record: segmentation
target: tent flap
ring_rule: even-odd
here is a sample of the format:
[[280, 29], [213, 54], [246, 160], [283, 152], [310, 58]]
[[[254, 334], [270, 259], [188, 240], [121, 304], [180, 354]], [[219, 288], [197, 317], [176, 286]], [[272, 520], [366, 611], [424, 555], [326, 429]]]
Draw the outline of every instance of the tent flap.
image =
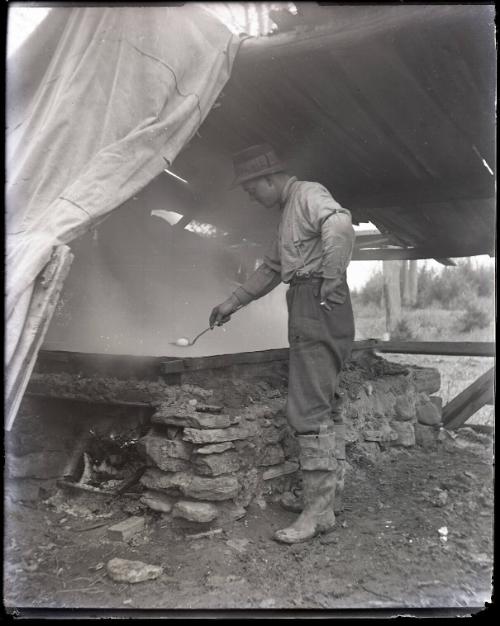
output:
[[[17, 53], [9, 60], [7, 106], [7, 311], [9, 341], [13, 347], [19, 343], [20, 313], [14, 310], [26, 300], [35, 279], [49, 260], [53, 249], [82, 234], [144, 187], [165, 168], [165, 158], [171, 164], [202, 123], [227, 80], [240, 42], [228, 29], [200, 6], [188, 5], [181, 7], [102, 7], [74, 8], [61, 19], [57, 6]], [[27, 92], [25, 86], [34, 67], [44, 69], [44, 76], [32, 76], [38, 88]], [[49, 46], [44, 31], [59, 35], [58, 42]], [[29, 64], [38, 57], [45, 57], [45, 63]]]

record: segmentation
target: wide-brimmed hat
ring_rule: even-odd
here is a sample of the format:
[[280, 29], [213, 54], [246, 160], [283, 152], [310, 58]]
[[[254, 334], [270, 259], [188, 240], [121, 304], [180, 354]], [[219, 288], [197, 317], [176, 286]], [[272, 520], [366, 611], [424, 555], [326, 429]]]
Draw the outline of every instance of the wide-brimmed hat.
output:
[[283, 162], [279, 159], [271, 146], [267, 144], [258, 144], [250, 147], [233, 155], [233, 161], [235, 176], [232, 186], [233, 187], [258, 177], [283, 171], [285, 168]]

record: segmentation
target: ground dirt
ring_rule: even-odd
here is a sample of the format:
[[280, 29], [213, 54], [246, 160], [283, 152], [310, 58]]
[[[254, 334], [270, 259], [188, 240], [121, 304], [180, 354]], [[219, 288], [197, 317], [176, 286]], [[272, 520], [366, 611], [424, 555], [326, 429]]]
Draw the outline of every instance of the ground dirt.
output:
[[[277, 502], [252, 502], [245, 517], [225, 525], [220, 532], [204, 537], [188, 537], [203, 531], [138, 507], [137, 496], [129, 495], [109, 501], [108, 496], [58, 494], [31, 502], [5, 500], [4, 605], [13, 608], [182, 609], [364, 609], [391, 608], [400, 609], [438, 607], [469, 607], [472, 612], [491, 600], [493, 504], [492, 445], [467, 428], [462, 436], [444, 438], [436, 451], [389, 449], [375, 464], [365, 459], [351, 460], [346, 482], [345, 511], [338, 516], [336, 530], [307, 542], [290, 546], [274, 542], [272, 532], [290, 523], [296, 515], [283, 510]], [[115, 583], [106, 573], [106, 562], [115, 556], [163, 566], [164, 572], [160, 578], [136, 584]], [[133, 513], [146, 516], [145, 531], [126, 542], [107, 538], [107, 527]], [[447, 527], [446, 542], [438, 531]]]

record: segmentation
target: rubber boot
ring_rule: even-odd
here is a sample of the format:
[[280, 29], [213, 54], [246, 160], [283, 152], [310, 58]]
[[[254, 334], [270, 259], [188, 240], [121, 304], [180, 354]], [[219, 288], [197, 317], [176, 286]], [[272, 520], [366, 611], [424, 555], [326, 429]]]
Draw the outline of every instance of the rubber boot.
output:
[[[339, 514], [344, 510], [343, 497], [346, 470], [345, 451], [345, 425], [342, 423], [334, 423], [333, 430], [335, 434], [335, 454], [337, 461], [337, 472], [336, 491], [334, 501], [334, 513]], [[304, 509], [304, 500], [303, 489], [285, 492], [280, 499], [280, 504], [284, 509], [292, 512], [299, 513]]]
[[287, 491], [281, 495], [280, 502], [281, 506], [286, 510], [293, 512], [298, 513], [302, 512], [304, 505], [303, 493], [302, 488], [299, 492]]
[[[344, 511], [343, 496], [346, 470], [344, 460], [337, 460], [337, 468], [336, 489], [334, 501], [334, 513], [338, 514]], [[304, 509], [304, 499], [303, 490], [297, 491], [299, 492], [288, 491], [282, 494], [280, 501], [281, 507], [288, 511], [299, 513]]]
[[320, 533], [331, 530], [335, 524], [334, 504], [336, 481], [337, 463], [334, 455], [335, 447], [335, 433], [321, 433], [317, 435], [299, 435], [297, 438], [300, 450], [300, 462], [302, 470], [304, 501], [304, 508], [297, 519], [291, 526], [277, 531], [273, 537], [278, 541], [289, 544], [307, 541]]

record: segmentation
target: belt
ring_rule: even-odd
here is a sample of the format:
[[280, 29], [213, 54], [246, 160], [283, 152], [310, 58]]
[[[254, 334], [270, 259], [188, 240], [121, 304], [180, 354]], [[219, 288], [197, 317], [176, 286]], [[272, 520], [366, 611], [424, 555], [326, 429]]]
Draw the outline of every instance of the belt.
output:
[[308, 272], [305, 272], [300, 274], [295, 274], [290, 281], [290, 285], [307, 282], [321, 282], [324, 278], [320, 275]]

